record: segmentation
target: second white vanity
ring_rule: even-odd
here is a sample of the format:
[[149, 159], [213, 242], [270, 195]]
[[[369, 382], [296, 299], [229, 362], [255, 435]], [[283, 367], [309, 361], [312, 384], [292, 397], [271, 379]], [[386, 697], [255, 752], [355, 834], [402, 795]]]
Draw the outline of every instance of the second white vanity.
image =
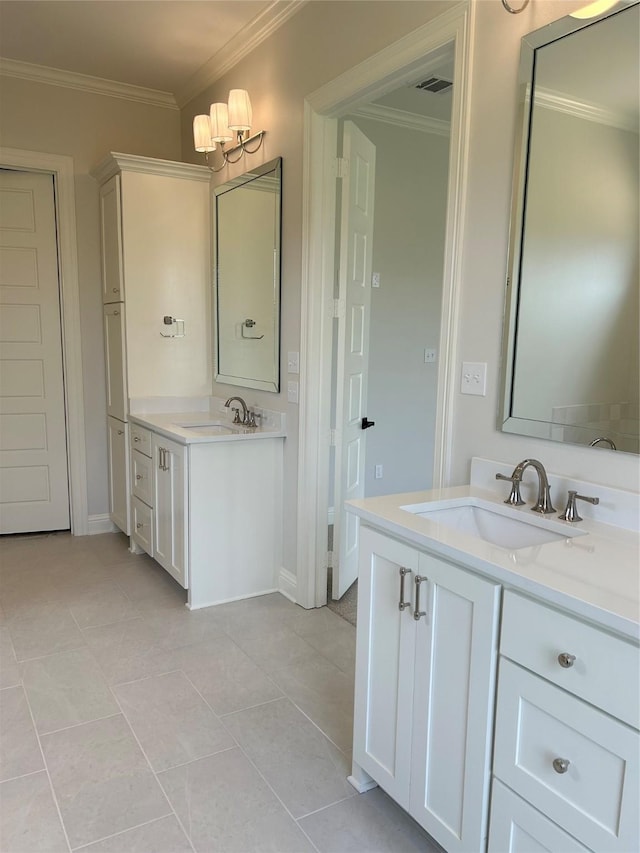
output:
[[229, 412], [219, 403], [206, 411], [131, 414], [131, 483], [132, 543], [160, 563], [188, 593], [188, 606], [193, 609], [276, 591], [282, 563], [282, 462], [284, 431], [284, 415], [264, 412], [260, 428], [249, 429], [233, 424]]
[[[593, 520], [598, 517], [632, 528], [638, 512], [637, 497], [629, 494], [626, 507], [616, 502], [627, 493], [551, 478], [554, 497], [578, 486], [582, 494], [601, 494], [601, 504], [584, 512], [585, 520], [575, 524], [530, 512], [532, 498], [527, 475], [527, 507], [506, 508], [494, 474], [510, 474], [507, 466], [474, 459], [470, 486], [355, 501], [347, 505], [360, 521], [360, 563], [352, 784], [361, 792], [378, 783], [448, 851], [529, 852], [533, 850], [627, 852], [639, 849], [640, 691], [638, 540], [638, 532]], [[481, 520], [475, 532], [468, 526], [470, 517]]]

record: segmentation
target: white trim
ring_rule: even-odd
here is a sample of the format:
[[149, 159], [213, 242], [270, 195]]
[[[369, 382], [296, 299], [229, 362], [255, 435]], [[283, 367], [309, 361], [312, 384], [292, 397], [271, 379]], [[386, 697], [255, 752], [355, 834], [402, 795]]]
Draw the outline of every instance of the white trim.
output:
[[97, 77], [6, 58], [0, 57], [0, 74], [6, 76], [98, 94], [175, 110], [179, 109], [174, 96], [170, 93]]
[[303, 183], [303, 255], [301, 299], [301, 361], [297, 530], [298, 602], [307, 609], [326, 603], [326, 525], [328, 502], [333, 292], [335, 192], [336, 116], [351, 112], [361, 104], [421, 75], [453, 42], [455, 46], [455, 86], [453, 92], [443, 291], [433, 482], [435, 488], [446, 485], [450, 477], [453, 409], [455, 397], [455, 356], [457, 344], [458, 304], [461, 281], [460, 262], [465, 208], [470, 110], [471, 55], [475, 17], [475, 4], [466, 0], [308, 96], [305, 101]]
[[208, 87], [212, 85], [247, 55], [256, 48], [305, 5], [308, 0], [292, 0], [288, 3], [281, 0], [275, 0], [268, 7], [251, 21], [199, 69], [176, 94], [177, 104], [181, 109]]
[[279, 592], [294, 603], [297, 603], [297, 579], [295, 575], [284, 568], [281, 568], [279, 575]]
[[638, 133], [638, 120], [631, 115], [609, 109], [594, 103], [572, 99], [550, 89], [535, 88], [535, 105], [586, 120], [628, 131]]
[[112, 177], [122, 171], [134, 171], [138, 173], [143, 173], [209, 182], [211, 178], [211, 171], [208, 167], [175, 161], [152, 158], [115, 152], [110, 152], [100, 164], [91, 170], [90, 174], [100, 183], [104, 183]]
[[88, 527], [87, 531], [88, 535], [95, 535], [100, 534], [120, 532], [118, 527], [112, 522], [108, 513], [104, 514], [90, 515], [88, 518]]
[[378, 104], [365, 104], [356, 109], [353, 114], [360, 117], [389, 124], [406, 129], [448, 137], [450, 133], [450, 122], [445, 120], [437, 119]]
[[63, 367], [65, 387], [65, 407], [67, 426], [67, 441], [71, 522], [72, 535], [87, 535], [88, 528], [87, 480], [80, 320], [74, 175], [73, 157], [8, 148], [0, 148], [0, 165], [9, 168], [52, 174], [54, 179], [56, 212], [58, 232], [60, 294], [63, 346]]
[[330, 526], [334, 524], [335, 510], [335, 509], [332, 505], [328, 510], [328, 515], [327, 519], [328, 521], [328, 525]]

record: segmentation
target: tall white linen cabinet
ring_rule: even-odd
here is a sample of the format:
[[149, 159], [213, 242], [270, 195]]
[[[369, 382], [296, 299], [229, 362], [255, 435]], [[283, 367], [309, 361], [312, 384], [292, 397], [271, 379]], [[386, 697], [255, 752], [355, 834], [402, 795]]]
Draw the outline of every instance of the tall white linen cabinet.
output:
[[91, 174], [99, 183], [102, 277], [107, 394], [110, 518], [125, 534], [130, 535], [129, 433], [128, 418], [131, 400], [154, 397], [209, 397], [212, 384], [211, 347], [210, 203], [209, 198], [210, 171], [205, 167], [112, 152]]

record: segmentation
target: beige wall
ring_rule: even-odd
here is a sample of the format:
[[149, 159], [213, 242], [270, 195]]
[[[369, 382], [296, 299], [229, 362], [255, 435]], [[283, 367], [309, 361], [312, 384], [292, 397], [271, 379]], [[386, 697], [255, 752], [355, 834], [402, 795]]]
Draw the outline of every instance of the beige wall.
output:
[[106, 410], [99, 247], [98, 185], [88, 172], [110, 151], [180, 160], [179, 114], [177, 110], [8, 77], [1, 77], [0, 122], [3, 146], [69, 156], [74, 159], [79, 278], [88, 487], [88, 510], [90, 516], [108, 513]]

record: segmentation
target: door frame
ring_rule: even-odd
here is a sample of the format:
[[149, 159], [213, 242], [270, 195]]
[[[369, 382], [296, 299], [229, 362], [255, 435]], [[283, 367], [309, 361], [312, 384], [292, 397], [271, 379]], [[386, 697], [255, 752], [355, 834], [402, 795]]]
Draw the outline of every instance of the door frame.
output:
[[0, 167], [18, 170], [52, 175], [54, 184], [54, 200], [57, 226], [58, 274], [62, 338], [63, 371], [71, 531], [72, 535], [85, 535], [89, 534], [82, 363], [75, 202], [74, 167], [72, 157], [26, 150], [0, 147]]
[[459, 299], [461, 288], [461, 251], [463, 246], [468, 163], [472, 54], [476, 10], [471, 0], [464, 1], [305, 97], [304, 107], [303, 190], [302, 232], [303, 243], [301, 306], [299, 448], [297, 523], [297, 571], [295, 600], [305, 608], [326, 605], [327, 549], [327, 513], [329, 502], [330, 412], [332, 369], [332, 334], [334, 310], [337, 120], [361, 104], [429, 72], [445, 47], [454, 44], [455, 64], [451, 124], [446, 225], [434, 459], [433, 488], [448, 485], [452, 460], [452, 429], [455, 394], [455, 358], [457, 350]]

